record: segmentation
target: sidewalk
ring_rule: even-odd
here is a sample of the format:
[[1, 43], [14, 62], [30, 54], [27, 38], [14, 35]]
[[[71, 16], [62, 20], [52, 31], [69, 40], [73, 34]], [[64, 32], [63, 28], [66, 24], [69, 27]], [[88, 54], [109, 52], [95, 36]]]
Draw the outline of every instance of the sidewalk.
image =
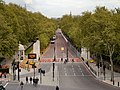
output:
[[106, 68], [105, 71], [105, 79], [104, 81], [104, 76], [100, 68], [98, 70], [98, 68], [95, 63], [92, 63], [88, 62], [89, 67], [94, 75], [97, 76], [95, 77], [99, 79], [99, 80], [112, 85], [114, 84], [114, 86], [118, 86], [118, 82], [120, 82], [120, 73], [114, 72], [114, 83], [110, 81], [111, 79], [111, 71]]
[[[55, 65], [54, 76], [54, 82], [53, 79], [53, 68], [51, 67], [49, 72], [45, 73], [45, 76], [42, 75], [42, 79], [41, 82], [43, 83], [40, 83], [40, 76], [37, 72], [36, 75], [37, 76], [34, 76], [39, 78], [39, 80], [38, 84], [44, 85], [55, 86], [59, 84], [58, 77], [57, 65], [56, 67]], [[27, 78], [24, 77], [20, 78], [20, 81], [24, 81], [22, 82], [26, 83], [26, 79]], [[30, 73], [33, 73], [32, 67], [30, 70]], [[26, 72], [22, 73], [22, 75], [26, 74], [28, 72], [24, 71]], [[29, 83], [31, 82], [29, 81], [28, 81]], [[29, 78], [29, 77], [28, 76], [28, 78]]]

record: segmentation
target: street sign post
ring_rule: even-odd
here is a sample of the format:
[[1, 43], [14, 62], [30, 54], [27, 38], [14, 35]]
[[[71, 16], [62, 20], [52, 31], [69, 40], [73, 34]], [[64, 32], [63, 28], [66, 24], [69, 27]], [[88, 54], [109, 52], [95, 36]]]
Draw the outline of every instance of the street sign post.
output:
[[[34, 58], [35, 60], [37, 55], [36, 54], [36, 53], [32, 53], [28, 54], [28, 59], [32, 59], [34, 62]], [[35, 77], [35, 70], [36, 66], [35, 65], [35, 61], [33, 65], [32, 66], [32, 67], [34, 70], [34, 79]], [[29, 64], [28, 63], [28, 65], [29, 65]]]

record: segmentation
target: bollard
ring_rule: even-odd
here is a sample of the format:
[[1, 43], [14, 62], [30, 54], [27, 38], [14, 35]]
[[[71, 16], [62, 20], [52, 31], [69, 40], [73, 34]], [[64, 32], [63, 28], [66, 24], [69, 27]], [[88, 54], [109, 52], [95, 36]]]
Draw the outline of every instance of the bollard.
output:
[[113, 86], [115, 83], [113, 79], [113, 81]]
[[119, 86], [119, 81], [118, 83], [118, 88]]

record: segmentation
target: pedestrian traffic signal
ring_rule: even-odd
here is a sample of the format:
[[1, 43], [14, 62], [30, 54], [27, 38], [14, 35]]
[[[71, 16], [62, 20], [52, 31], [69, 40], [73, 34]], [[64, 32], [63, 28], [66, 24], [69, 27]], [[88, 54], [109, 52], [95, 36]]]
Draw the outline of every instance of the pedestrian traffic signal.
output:
[[33, 63], [32, 68], [36, 68], [35, 63], [34, 65]]
[[45, 70], [41, 70], [41, 72], [45, 77]]
[[41, 67], [39, 70], [38, 68], [38, 73], [42, 72], [41, 71]]
[[45, 70], [43, 70], [40, 68], [39, 70], [38, 68], [38, 73], [42, 73], [45, 77]]

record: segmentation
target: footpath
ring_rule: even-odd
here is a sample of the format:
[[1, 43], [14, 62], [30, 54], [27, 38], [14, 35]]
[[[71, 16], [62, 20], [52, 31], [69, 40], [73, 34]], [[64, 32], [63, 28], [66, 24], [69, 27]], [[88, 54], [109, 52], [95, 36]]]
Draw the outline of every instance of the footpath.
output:
[[[38, 84], [40, 84], [40, 85], [49, 85], [49, 86], [56, 86], [59, 85], [59, 81], [58, 81], [58, 72], [57, 72], [57, 66], [55, 66], [55, 70], [54, 70], [54, 80], [53, 80], [53, 68], [51, 67], [49, 71], [45, 73], [45, 75], [41, 74], [42, 78], [40, 82], [40, 74], [38, 73], [38, 69], [37, 68], [35, 72], [36, 72], [35, 77], [37, 77], [39, 80]], [[29, 74], [33, 74], [34, 72], [33, 68], [31, 68], [29, 72], [27, 70], [24, 70], [22, 69], [22, 71], [21, 74], [20, 74], [22, 77], [20, 78], [20, 81], [23, 81], [24, 83], [26, 83], [26, 76], [28, 76], [28, 84], [30, 84], [30, 81], [29, 81], [30, 76], [28, 76]], [[23, 75], [26, 75], [26, 76]], [[32, 77], [33, 78], [33, 76]], [[27, 74], [27, 75], [26, 75]]]
[[86, 64], [87, 66], [96, 78], [99, 79], [99, 80], [109, 84], [112, 85], [119, 87], [120, 87], [120, 83], [119, 85], [120, 79], [120, 73], [114, 72], [114, 81], [111, 81], [111, 71], [106, 68], [105, 69], [105, 76], [103, 73], [101, 68], [97, 69], [99, 68], [95, 65], [97, 64], [93, 62], [93, 63], [88, 62], [88, 64]]
[[[19, 68], [21, 69], [20, 76], [20, 80], [19, 82], [18, 79], [18, 70], [16, 70], [16, 80], [13, 80], [13, 75], [12, 74], [13, 70], [11, 64], [11, 62], [7, 62], [5, 63], [9, 64], [10, 68], [9, 69], [9, 74], [6, 75], [6, 79], [3, 74], [2, 78], [0, 78], [0, 84], [6, 85], [4, 84], [9, 83], [20, 83], [20, 81], [23, 81], [25, 84], [26, 82], [26, 76], [28, 76], [28, 84], [30, 84], [30, 80], [29, 80], [31, 75], [32, 79], [34, 75], [34, 69], [33, 68], [29, 68], [29, 72], [28, 70], [24, 68]], [[35, 69], [35, 78], [38, 78], [39, 80], [38, 84], [43, 85], [54, 86], [58, 86], [59, 85], [59, 81], [58, 77], [59, 79], [58, 75], [59, 77], [57, 69], [58, 68], [55, 64], [54, 75], [54, 81], [53, 78], [53, 67], [51, 67], [49, 71], [44, 74], [46, 75], [41, 74], [42, 78], [40, 83], [40, 74], [38, 72], [39, 64], [39, 62], [36, 62], [36, 66], [38, 66], [38, 68]], [[44, 63], [43, 61], [42, 63]], [[33, 82], [32, 83], [33, 85]]]

